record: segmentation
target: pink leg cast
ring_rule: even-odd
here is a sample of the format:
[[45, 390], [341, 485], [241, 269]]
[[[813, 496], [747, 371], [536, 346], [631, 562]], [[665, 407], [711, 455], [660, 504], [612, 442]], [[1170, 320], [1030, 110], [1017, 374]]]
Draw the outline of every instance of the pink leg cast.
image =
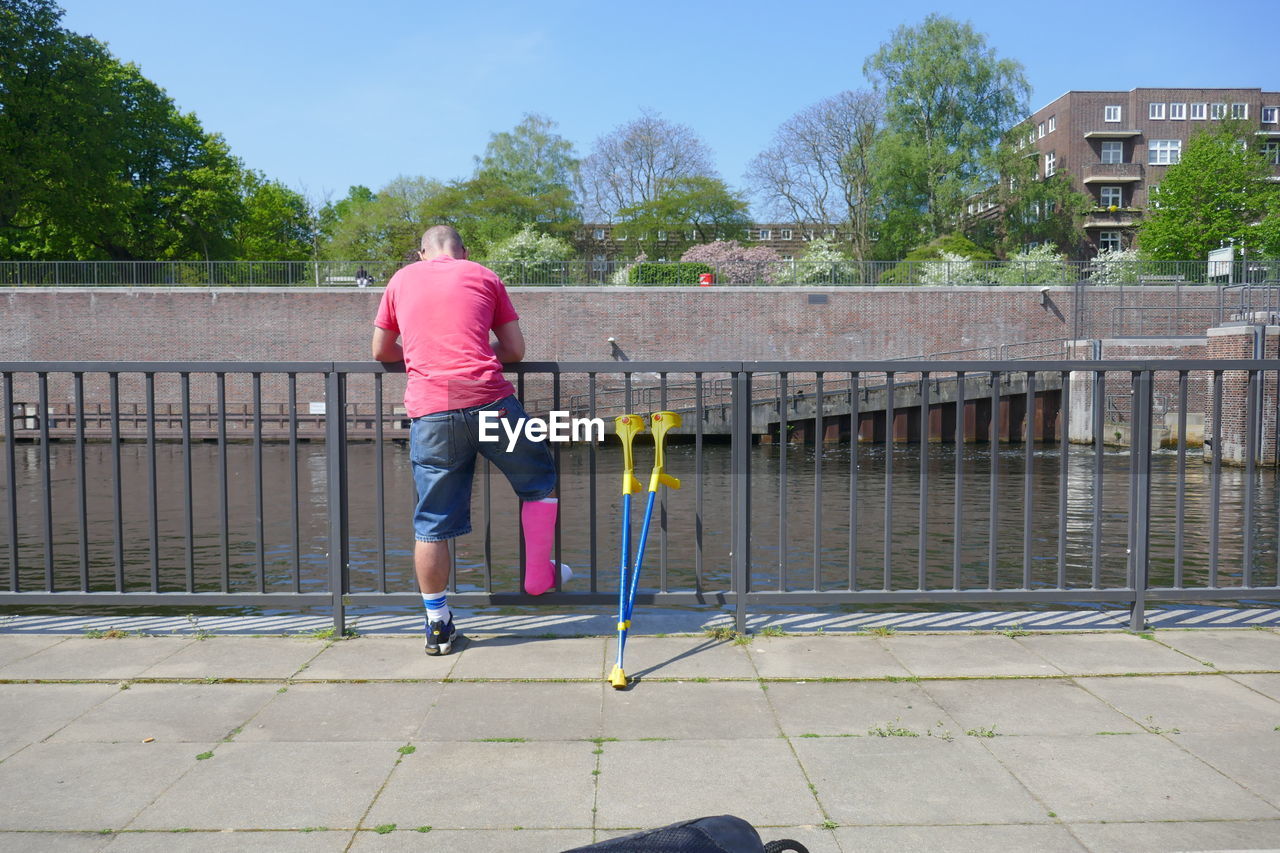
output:
[[555, 586], [554, 565], [551, 558], [558, 507], [558, 501], [555, 497], [536, 501], [528, 501], [523, 504], [521, 515], [526, 554], [525, 577], [525, 591], [532, 595], [540, 595]]

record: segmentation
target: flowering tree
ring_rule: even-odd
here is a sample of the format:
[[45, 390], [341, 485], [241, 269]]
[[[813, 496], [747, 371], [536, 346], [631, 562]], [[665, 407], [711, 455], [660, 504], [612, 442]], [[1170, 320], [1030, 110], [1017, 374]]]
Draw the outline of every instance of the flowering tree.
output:
[[497, 244], [488, 254], [487, 262], [504, 280], [532, 283], [564, 279], [567, 262], [575, 257], [574, 248], [566, 241], [544, 234], [537, 233], [531, 225], [526, 225], [521, 231]]
[[1090, 281], [1095, 284], [1120, 284], [1135, 283], [1139, 280], [1138, 250], [1132, 248], [1121, 250], [1102, 249], [1094, 259], [1090, 276]]
[[1065, 258], [1050, 244], [1045, 243], [1009, 257], [1007, 263], [993, 270], [994, 284], [1038, 284], [1063, 283], [1075, 280], [1075, 275]]
[[680, 257], [683, 262], [699, 262], [707, 264], [715, 270], [716, 280], [721, 283], [775, 283], [781, 260], [773, 249], [766, 247], [744, 247], [737, 241], [716, 241], [691, 247]]
[[833, 239], [819, 238], [809, 242], [805, 254], [794, 266], [795, 283], [848, 283], [851, 279], [857, 280], [858, 265], [854, 264]]
[[984, 262], [976, 262], [972, 259], [949, 251], [943, 251], [939, 259], [918, 262], [919, 266], [918, 279], [920, 284], [931, 285], [974, 284], [990, 284], [990, 268]]

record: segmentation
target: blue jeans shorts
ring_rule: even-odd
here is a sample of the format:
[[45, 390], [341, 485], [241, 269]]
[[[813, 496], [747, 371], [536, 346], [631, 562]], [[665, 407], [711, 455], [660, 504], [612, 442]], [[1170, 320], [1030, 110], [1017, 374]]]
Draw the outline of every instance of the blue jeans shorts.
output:
[[411, 420], [410, 454], [418, 498], [414, 516], [415, 540], [423, 542], [437, 542], [467, 534], [471, 531], [470, 506], [477, 453], [488, 459], [507, 477], [519, 499], [527, 501], [544, 499], [555, 490], [557, 477], [551, 452], [546, 443], [530, 441], [521, 430], [515, 446], [508, 451], [509, 437], [501, 424], [497, 424], [498, 441], [479, 441], [480, 412], [497, 411], [503, 420], [512, 421], [528, 416], [515, 395], [485, 405], [430, 414]]

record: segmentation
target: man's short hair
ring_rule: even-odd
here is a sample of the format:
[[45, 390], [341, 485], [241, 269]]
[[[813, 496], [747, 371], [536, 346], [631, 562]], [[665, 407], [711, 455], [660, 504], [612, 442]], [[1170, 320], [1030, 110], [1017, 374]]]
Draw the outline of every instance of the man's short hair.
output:
[[421, 249], [429, 254], [447, 253], [456, 255], [466, 250], [462, 238], [456, 229], [448, 225], [436, 225], [426, 230], [422, 236], [421, 243]]

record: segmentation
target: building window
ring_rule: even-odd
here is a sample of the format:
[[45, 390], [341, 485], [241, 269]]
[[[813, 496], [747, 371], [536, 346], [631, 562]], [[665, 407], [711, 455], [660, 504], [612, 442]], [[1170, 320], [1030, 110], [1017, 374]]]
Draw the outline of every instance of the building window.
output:
[[758, 233], [758, 239], [763, 241], [764, 240], [771, 240], [771, 229], [760, 229]]
[[1055, 132], [1056, 128], [1056, 115], [1049, 117], [1047, 123], [1047, 129], [1049, 133]]
[[605, 240], [605, 229], [598, 228], [593, 230], [592, 235], [594, 240]]
[[784, 255], [780, 255], [780, 260], [786, 262], [790, 262], [794, 260], [794, 257], [791, 255], [782, 254]]
[[804, 233], [803, 239], [806, 241], [813, 241], [815, 238], [815, 231], [812, 229], [807, 229]]
[[1190, 106], [1190, 116], [1191, 120], [1205, 120], [1207, 108], [1207, 104], [1203, 103], [1192, 103]]
[[1100, 190], [1100, 206], [1105, 208], [1114, 206], [1118, 208], [1123, 206], [1123, 188], [1117, 185], [1115, 186], [1102, 186]]
[[1163, 120], [1165, 117], [1165, 103], [1149, 103], [1149, 119], [1154, 120]]
[[744, 229], [742, 233], [744, 239], [748, 241], [753, 239], [753, 229]]
[[1174, 120], [1185, 120], [1186, 116], [1186, 103], [1169, 103], [1169, 119]]
[[1265, 124], [1273, 124], [1277, 123], [1278, 115], [1280, 115], [1280, 108], [1273, 106], [1269, 107], [1263, 107], [1261, 111], [1261, 122]]
[[1108, 105], [1104, 107], [1104, 122], [1121, 122], [1122, 110], [1120, 105]]
[[1280, 141], [1272, 140], [1263, 143], [1262, 148], [1262, 154], [1271, 165], [1280, 165]]
[[1046, 131], [1046, 125], [1043, 121], [1037, 125], [1037, 138], [1044, 138]]
[[1046, 178], [1051, 177], [1056, 173], [1056, 152], [1048, 152], [1044, 158], [1044, 175]]
[[1106, 164], [1118, 164], [1124, 162], [1123, 154], [1124, 144], [1122, 140], [1106, 140], [1101, 143], [1101, 163]]
[[627, 234], [623, 233], [616, 233], [615, 236], [615, 240], [620, 242], [622, 241], [626, 241], [628, 238]]
[[1161, 140], [1153, 139], [1148, 142], [1148, 165], [1168, 165], [1180, 162], [1181, 140]]
[[788, 241], [793, 239], [793, 233], [791, 229], [780, 229], [780, 239]]
[[1118, 251], [1122, 250], [1121, 232], [1116, 230], [1105, 230], [1099, 232], [1098, 239], [1098, 246], [1100, 250], [1107, 251]]
[[1215, 103], [1210, 105], [1211, 108], [1210, 117], [1215, 120], [1222, 120], [1226, 115], [1226, 103]]
[[825, 232], [825, 237], [832, 240], [836, 239], [837, 234], [835, 229], [827, 229]]
[[1231, 106], [1231, 115], [1233, 119], [1248, 119], [1248, 103], [1233, 103]]
[[696, 231], [688, 231], [685, 235], [685, 239], [689, 241], [694, 241], [698, 239], [698, 235]]

